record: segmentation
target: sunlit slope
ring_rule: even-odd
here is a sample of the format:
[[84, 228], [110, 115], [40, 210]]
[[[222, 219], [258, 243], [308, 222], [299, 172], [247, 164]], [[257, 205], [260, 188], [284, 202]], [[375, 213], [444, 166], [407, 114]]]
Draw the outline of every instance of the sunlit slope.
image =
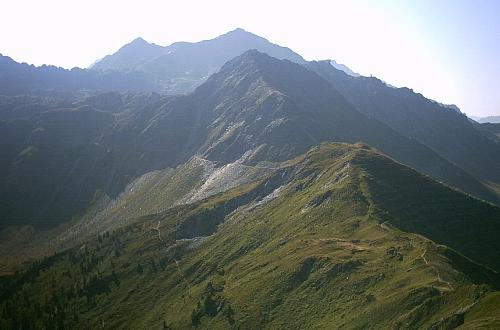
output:
[[243, 164], [243, 159], [221, 166], [195, 155], [187, 162], [175, 168], [169, 168], [149, 172], [132, 181], [118, 197], [112, 198], [102, 193], [96, 194], [89, 208], [85, 213], [68, 223], [50, 230], [38, 232], [29, 227], [25, 227], [4, 231], [0, 236], [0, 257], [1, 261], [0, 274], [7, 274], [12, 273], [22, 265], [47, 255], [79, 245], [101, 233], [114, 230], [134, 222], [139, 217], [163, 212], [176, 205], [192, 203], [243, 184], [252, 182], [273, 172], [276, 164], [269, 164], [250, 166]]
[[[36, 323], [55, 322], [73, 328], [99, 327], [144, 329], [168, 327], [178, 329], [194, 327], [216, 329], [293, 328], [354, 329], [379, 328], [424, 328], [447, 329], [484, 325], [491, 328], [499, 319], [495, 314], [500, 301], [495, 290], [500, 283], [496, 269], [500, 251], [492, 237], [498, 237], [500, 209], [450, 189], [361, 145], [323, 144], [258, 180], [188, 205], [180, 205], [158, 214], [142, 217], [133, 225], [105, 235], [81, 247], [47, 259], [25, 274], [3, 281], [1, 300], [11, 308], [3, 317], [3, 326], [8, 326], [22, 315], [35, 315], [25, 318]], [[397, 199], [409, 195], [413, 186], [412, 200], [404, 199], [411, 212], [396, 208]], [[439, 205], [419, 194], [439, 190]], [[449, 203], [460, 208], [465, 216], [459, 221], [450, 221], [455, 218], [454, 208], [445, 206]], [[457, 235], [458, 230], [476, 230], [467, 236]], [[432, 236], [434, 242], [420, 234]], [[435, 242], [452, 246], [453, 250]]]

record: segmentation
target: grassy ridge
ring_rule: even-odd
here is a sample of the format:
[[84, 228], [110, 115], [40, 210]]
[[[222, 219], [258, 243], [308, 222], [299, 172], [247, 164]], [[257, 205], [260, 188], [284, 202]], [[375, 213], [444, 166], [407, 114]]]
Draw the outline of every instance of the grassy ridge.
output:
[[[442, 202], [457, 203], [470, 211], [462, 222], [494, 220], [476, 220], [475, 214], [499, 214], [498, 209], [442, 186], [360, 145], [328, 144], [316, 148], [257, 182], [230, 190], [193, 204], [173, 208], [161, 213], [138, 218], [134, 224], [104, 235], [82, 246], [44, 260], [21, 274], [3, 279], [1, 290], [2, 328], [18, 328], [21, 320], [40, 327], [49, 324], [56, 328], [194, 328], [227, 329], [278, 328], [282, 329], [315, 328], [333, 329], [392, 328], [406, 329], [421, 328], [449, 329], [461, 326], [466, 329], [481, 325], [491, 328], [500, 321], [496, 311], [500, 303], [495, 287], [498, 283], [495, 272], [468, 258], [483, 248], [485, 255], [483, 261], [493, 260], [497, 251], [489, 251], [488, 231], [484, 233], [483, 246], [475, 236], [463, 237], [464, 247], [451, 250], [422, 236], [422, 228], [440, 226], [435, 222], [445, 218], [452, 208], [442, 208], [440, 216], [411, 222], [412, 217], [389, 202], [413, 187], [420, 191], [441, 189]], [[410, 207], [433, 211], [426, 199], [414, 200]], [[447, 239], [444, 231], [434, 230], [431, 234], [439, 233], [441, 240]], [[390, 183], [395, 192], [391, 194], [386, 190]]]

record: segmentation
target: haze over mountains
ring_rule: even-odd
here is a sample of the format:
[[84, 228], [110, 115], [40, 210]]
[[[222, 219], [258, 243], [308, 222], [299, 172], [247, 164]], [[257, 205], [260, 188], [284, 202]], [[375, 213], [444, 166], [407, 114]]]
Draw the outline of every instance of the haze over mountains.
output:
[[[97, 314], [115, 327], [123, 327], [133, 321], [136, 328], [158, 327], [160, 319], [174, 328], [196, 327], [241, 328], [269, 327], [288, 328], [301, 323], [320, 328], [364, 328], [375, 322], [383, 327], [410, 328], [420, 327], [449, 328], [479, 324], [495, 325], [500, 321], [490, 306], [500, 306], [498, 291], [500, 212], [500, 173], [500, 147], [496, 127], [472, 123], [464, 114], [405, 88], [393, 88], [374, 77], [362, 77], [332, 60], [306, 62], [300, 55], [239, 28], [214, 39], [195, 43], [178, 42], [164, 48], [139, 38], [86, 69], [65, 70], [53, 67], [34, 67], [0, 57], [0, 172], [0, 270], [9, 274], [26, 262], [57, 252], [61, 253], [33, 266], [27, 272], [5, 279], [0, 304], [13, 307], [2, 318], [2, 324], [13, 329], [37, 308], [19, 297], [28, 293], [50, 310], [26, 318], [30, 326], [59, 323], [66, 327], [94, 327], [100, 323]], [[134, 303], [118, 317], [114, 300], [155, 301], [153, 308]], [[45, 273], [59, 279], [50, 301], [44, 302]], [[366, 316], [354, 318], [360, 304]], [[157, 282], [166, 295], [155, 296]], [[138, 287], [128, 293], [123, 287]]]
[[490, 116], [488, 117], [472, 117], [472, 119], [473, 119], [480, 123], [500, 123], [500, 116]]
[[[43, 66], [39, 68], [29, 65], [17, 63], [7, 56], [0, 56], [0, 75], [5, 85], [0, 85], [0, 91], [5, 95], [14, 95], [28, 92], [54, 90], [74, 91], [83, 90], [118, 91], [147, 91], [164, 92], [172, 94], [190, 92], [220, 68], [224, 63], [250, 49], [256, 49], [279, 59], [286, 59], [301, 64], [306, 62], [303, 58], [289, 49], [271, 43], [265, 39], [241, 29], [236, 29], [214, 39], [195, 43], [179, 42], [164, 47], [149, 43], [141, 38], [137, 38], [114, 53], [97, 61], [87, 70], [75, 68], [70, 70], [49, 66]], [[358, 76], [345, 65], [332, 61], [333, 66], [351, 75]]]
[[93, 65], [90, 69], [103, 71], [138, 72], [147, 74], [153, 80], [159, 84], [161, 90], [170, 93], [185, 93], [191, 91], [219, 69], [224, 63], [250, 49], [256, 49], [279, 59], [286, 59], [298, 63], [306, 63], [303, 58], [289, 49], [271, 43], [265, 39], [241, 29], [237, 29], [213, 39], [194, 43], [180, 42], [164, 47], [148, 43], [140, 37], [124, 46], [115, 53], [107, 56]]

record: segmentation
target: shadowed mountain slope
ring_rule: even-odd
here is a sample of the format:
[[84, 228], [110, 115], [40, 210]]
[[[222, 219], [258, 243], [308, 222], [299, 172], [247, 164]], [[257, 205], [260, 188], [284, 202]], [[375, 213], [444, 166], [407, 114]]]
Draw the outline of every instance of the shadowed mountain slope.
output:
[[386, 124], [399, 133], [428, 147], [438, 154], [452, 163], [457, 165], [480, 180], [488, 182], [500, 183], [500, 146], [486, 138], [468, 119], [465, 115], [426, 98], [407, 88], [394, 88], [373, 77], [352, 77], [335, 68], [326, 61], [321, 62], [310, 62], [306, 66], [326, 79], [359, 111]]
[[38, 67], [24, 63], [19, 63], [6, 56], [0, 55], [0, 95], [43, 94], [47, 92], [73, 92], [85, 90], [100, 91], [119, 91], [123, 92], [130, 91], [142, 92], [159, 91], [158, 85], [142, 72], [135, 72], [125, 73], [116, 71], [112, 72], [100, 72], [77, 68], [69, 70], [53, 66], [42, 65]]
[[[157, 95], [133, 95], [118, 97], [114, 94], [106, 94], [75, 103], [64, 109], [42, 106], [18, 117], [7, 111], [6, 119], [0, 120], [2, 141], [11, 141], [4, 146], [1, 168], [7, 175], [2, 178], [1, 184], [3, 225], [39, 223], [56, 224], [83, 213], [93, 199], [103, 195], [115, 197], [134, 179], [148, 172], [177, 166], [186, 162], [194, 155], [199, 155], [222, 166], [242, 158], [247, 165], [262, 161], [283, 161], [304, 152], [321, 141], [366, 142], [401, 162], [461, 189], [489, 200], [496, 200], [480, 183], [459, 168], [446, 161], [426, 147], [397, 133], [388, 126], [357, 111], [325, 80], [301, 66], [286, 60], [279, 60], [257, 51], [249, 51], [226, 64], [191, 95], [178, 97], [161, 97]], [[34, 195], [24, 199], [28, 191]], [[19, 102], [32, 102], [28, 99]]]
[[500, 123], [485, 123], [481, 124], [478, 124], [477, 127], [485, 133], [489, 138], [498, 143], [500, 143]]
[[206, 124], [212, 130], [201, 150], [208, 158], [223, 161], [227, 161], [239, 158], [245, 151], [263, 145], [259, 152], [265, 159], [282, 160], [298, 155], [321, 141], [338, 141], [351, 142], [364, 141], [400, 161], [451, 185], [480, 196], [491, 201], [497, 201], [496, 196], [470, 175], [442, 158], [427, 147], [398, 133], [386, 124], [360, 113], [324, 79], [296, 64], [288, 61], [279, 61], [256, 51], [250, 51], [227, 63], [218, 73], [214, 75], [191, 96], [196, 100], [203, 99], [205, 105], [213, 109]]

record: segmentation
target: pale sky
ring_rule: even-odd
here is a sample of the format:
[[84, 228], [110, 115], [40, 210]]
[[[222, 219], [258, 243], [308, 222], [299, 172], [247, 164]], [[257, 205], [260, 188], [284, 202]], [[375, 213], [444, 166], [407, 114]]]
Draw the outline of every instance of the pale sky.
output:
[[196, 41], [212, 38], [239, 27], [264, 37], [272, 42], [291, 48], [308, 60], [333, 59], [364, 75], [373, 75], [397, 87], [407, 86], [439, 102], [457, 104], [466, 114], [479, 116], [500, 115], [500, 0], [434, 0], [326, 1], [216, 0], [207, 1], [177, 0], [144, 0], [138, 1], [116, 0], [2, 0], [0, 16], [0, 52], [18, 61], [37, 65], [50, 64], [67, 68], [86, 67], [96, 60], [115, 51], [138, 36], [160, 45], [167, 45], [176, 41]]

